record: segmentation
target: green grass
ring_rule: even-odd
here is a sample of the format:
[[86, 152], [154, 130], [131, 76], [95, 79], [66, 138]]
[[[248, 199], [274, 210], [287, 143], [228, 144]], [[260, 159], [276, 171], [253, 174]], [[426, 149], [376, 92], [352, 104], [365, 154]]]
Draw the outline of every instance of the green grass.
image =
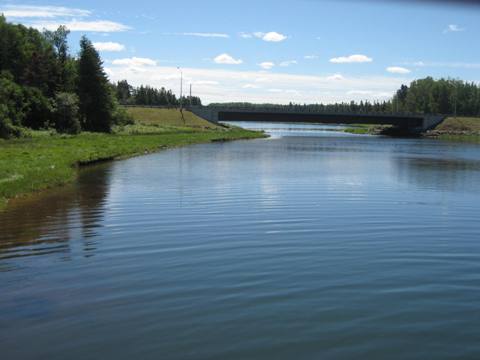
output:
[[381, 131], [390, 126], [388, 125], [382, 125], [362, 124], [356, 124], [343, 130], [347, 133], [358, 134], [368, 134], [375, 135], [381, 133]]
[[427, 136], [436, 137], [443, 140], [462, 142], [480, 143], [480, 118], [468, 117], [449, 117], [433, 130], [428, 133]]
[[436, 127], [435, 131], [452, 132], [468, 132], [472, 134], [480, 134], [480, 118], [466, 117], [461, 117], [453, 118], [455, 117], [450, 117], [446, 119], [440, 125]]
[[[13, 198], [45, 189], [65, 184], [76, 178], [79, 165], [105, 160], [115, 159], [147, 153], [167, 148], [220, 140], [250, 139], [264, 137], [263, 133], [236, 128], [226, 128], [213, 125], [198, 127], [175, 127], [171, 125], [176, 116], [175, 110], [167, 110], [169, 116], [164, 122], [161, 116], [156, 116], [155, 120], [148, 120], [151, 125], [142, 125], [138, 119], [143, 115], [136, 114], [137, 124], [115, 129], [114, 134], [102, 134], [84, 133], [76, 136], [54, 135], [48, 132], [36, 132], [33, 137], [13, 140], [0, 140], [0, 208], [4, 207], [8, 200]], [[192, 114], [188, 117], [199, 124], [204, 122]], [[165, 110], [161, 110], [161, 114], [165, 114]]]
[[182, 127], [184, 126], [196, 128], [201, 128], [216, 129], [221, 127], [200, 118], [192, 113], [187, 111], [183, 111], [183, 118], [178, 110], [170, 109], [135, 107], [127, 107], [126, 110], [136, 121], [139, 125], [156, 125], [169, 126]]

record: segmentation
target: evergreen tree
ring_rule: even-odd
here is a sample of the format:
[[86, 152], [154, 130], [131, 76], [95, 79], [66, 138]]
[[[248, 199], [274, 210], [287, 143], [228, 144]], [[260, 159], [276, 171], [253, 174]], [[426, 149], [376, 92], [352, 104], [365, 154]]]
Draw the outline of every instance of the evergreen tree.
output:
[[113, 121], [114, 104], [111, 95], [111, 93], [107, 77], [103, 69], [103, 64], [98, 53], [91, 42], [84, 36], [81, 40], [80, 45], [81, 49], [78, 64], [78, 95], [80, 103], [80, 117], [83, 130], [98, 132], [110, 132]]

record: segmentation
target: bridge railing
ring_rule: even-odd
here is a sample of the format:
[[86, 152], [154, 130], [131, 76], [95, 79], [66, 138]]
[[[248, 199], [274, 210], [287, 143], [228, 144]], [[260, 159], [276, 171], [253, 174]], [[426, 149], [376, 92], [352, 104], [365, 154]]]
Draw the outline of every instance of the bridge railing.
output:
[[296, 113], [328, 114], [349, 115], [356, 114], [360, 115], [383, 116], [387, 115], [399, 117], [418, 117], [422, 116], [443, 115], [441, 114], [429, 114], [409, 112], [397, 112], [387, 111], [383, 112], [351, 111], [337, 111], [334, 109], [320, 109], [297, 107], [282, 106], [278, 107], [253, 108], [248, 106], [229, 107], [213, 106], [188, 106], [185, 108], [195, 110], [195, 109], [202, 110], [233, 112], [237, 111], [248, 112], [260, 112], [258, 113], [267, 112]]

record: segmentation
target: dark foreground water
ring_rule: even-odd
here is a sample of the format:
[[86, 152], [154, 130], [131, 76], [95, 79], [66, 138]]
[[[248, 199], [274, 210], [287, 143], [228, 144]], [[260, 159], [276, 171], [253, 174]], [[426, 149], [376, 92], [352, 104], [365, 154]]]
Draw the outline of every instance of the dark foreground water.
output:
[[326, 132], [317, 126], [271, 124], [272, 139], [199, 145], [106, 164], [85, 170], [76, 184], [14, 205], [0, 217], [0, 359], [426, 359], [480, 359], [480, 146], [428, 140], [394, 139]]

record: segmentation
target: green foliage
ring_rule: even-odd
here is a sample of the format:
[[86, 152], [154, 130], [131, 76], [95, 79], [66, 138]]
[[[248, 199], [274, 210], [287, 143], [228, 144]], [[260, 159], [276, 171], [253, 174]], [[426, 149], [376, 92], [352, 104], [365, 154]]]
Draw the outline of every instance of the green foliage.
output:
[[53, 115], [53, 101], [45, 96], [38, 88], [32, 87], [23, 87], [23, 93], [25, 105], [25, 117], [22, 123], [22, 126], [37, 130], [40, 129], [48, 128]]
[[112, 100], [109, 83], [106, 75], [103, 69], [103, 65], [99, 55], [91, 42], [86, 37], [82, 37], [80, 44], [81, 50], [78, 65], [78, 94], [80, 102], [80, 113], [82, 128], [84, 130], [96, 132], [110, 132], [114, 121], [114, 117], [115, 105]]
[[196, 106], [202, 105], [200, 97], [191, 96], [183, 97], [179, 100], [171, 90], [167, 90], [163, 87], [159, 89], [148, 86], [141, 86], [136, 88], [130, 85], [127, 80], [121, 80], [114, 87], [118, 101], [123, 105], [135, 105], [156, 106], [175, 107], [180, 105], [180, 101], [185, 106], [189, 105]]
[[13, 136], [18, 136], [20, 132], [19, 128], [22, 124], [25, 118], [26, 105], [24, 99], [24, 95], [22, 87], [13, 82], [12, 77], [9, 73], [3, 72], [0, 76], [0, 137], [5, 138], [9, 138]]
[[78, 98], [75, 94], [62, 92], [56, 94], [55, 101], [55, 126], [56, 130], [60, 133], [76, 134], [80, 133], [81, 129], [79, 118], [79, 102]]
[[476, 116], [480, 115], [480, 87], [474, 83], [470, 83], [458, 80], [450, 79], [442, 79], [436, 80], [428, 76], [427, 78], [418, 80], [412, 82], [409, 87], [403, 85], [393, 98], [393, 102], [398, 105], [399, 111], [414, 113], [428, 113], [455, 114], [467, 116]]

